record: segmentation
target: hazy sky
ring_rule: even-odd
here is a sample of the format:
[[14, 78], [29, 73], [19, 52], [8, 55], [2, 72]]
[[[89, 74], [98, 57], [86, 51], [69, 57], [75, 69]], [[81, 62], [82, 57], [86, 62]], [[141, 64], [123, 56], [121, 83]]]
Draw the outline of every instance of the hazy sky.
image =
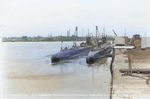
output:
[[109, 35], [113, 35], [112, 29], [120, 36], [124, 35], [126, 28], [126, 34], [130, 36], [134, 34], [141, 34], [143, 37], [145, 34], [150, 37], [150, 0], [1, 0], [0, 3], [0, 33], [1, 31], [3, 37], [20, 36], [26, 35], [29, 36], [36, 36], [38, 35], [43, 36], [47, 36], [52, 33], [53, 36], [62, 35], [66, 36], [67, 35], [67, 31], [70, 29], [71, 34], [73, 34], [75, 30], [75, 27], [78, 26], [79, 31], [78, 31], [80, 36], [87, 34], [89, 29], [90, 33], [94, 33], [95, 36], [95, 26], [97, 25], [99, 29], [99, 32], [102, 33], [103, 31], [103, 26], [105, 26], [105, 32]]

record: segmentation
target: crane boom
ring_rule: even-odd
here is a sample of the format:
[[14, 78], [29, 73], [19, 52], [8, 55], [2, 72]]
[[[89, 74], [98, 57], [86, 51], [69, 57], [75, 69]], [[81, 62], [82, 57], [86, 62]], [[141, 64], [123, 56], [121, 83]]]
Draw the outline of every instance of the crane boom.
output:
[[114, 32], [115, 36], [117, 36], [116, 32], [113, 30], [112, 31]]

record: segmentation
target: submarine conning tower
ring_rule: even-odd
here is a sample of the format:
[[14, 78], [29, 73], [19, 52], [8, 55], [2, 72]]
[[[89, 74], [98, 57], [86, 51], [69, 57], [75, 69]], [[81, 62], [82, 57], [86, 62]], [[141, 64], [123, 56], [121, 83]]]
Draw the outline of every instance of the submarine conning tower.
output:
[[106, 37], [104, 35], [102, 38], [102, 42], [103, 44], [106, 43]]
[[92, 45], [91, 38], [92, 37], [88, 36], [86, 38], [86, 44], [88, 45]]

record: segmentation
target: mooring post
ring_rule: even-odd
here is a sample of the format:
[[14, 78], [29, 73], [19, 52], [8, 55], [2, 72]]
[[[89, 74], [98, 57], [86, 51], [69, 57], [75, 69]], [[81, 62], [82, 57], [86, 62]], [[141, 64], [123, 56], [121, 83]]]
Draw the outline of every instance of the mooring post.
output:
[[131, 55], [130, 51], [127, 51], [128, 61], [128, 73], [132, 75], [132, 67], [131, 63], [132, 59], [131, 61]]

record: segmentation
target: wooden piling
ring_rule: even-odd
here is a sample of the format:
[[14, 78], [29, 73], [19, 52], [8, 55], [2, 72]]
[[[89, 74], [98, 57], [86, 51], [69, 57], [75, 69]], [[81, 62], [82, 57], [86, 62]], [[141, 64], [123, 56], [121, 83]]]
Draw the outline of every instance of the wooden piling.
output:
[[130, 51], [127, 52], [128, 62], [128, 74], [131, 74], [132, 76], [132, 66], [131, 63], [132, 62], [131, 58], [132, 60]]

